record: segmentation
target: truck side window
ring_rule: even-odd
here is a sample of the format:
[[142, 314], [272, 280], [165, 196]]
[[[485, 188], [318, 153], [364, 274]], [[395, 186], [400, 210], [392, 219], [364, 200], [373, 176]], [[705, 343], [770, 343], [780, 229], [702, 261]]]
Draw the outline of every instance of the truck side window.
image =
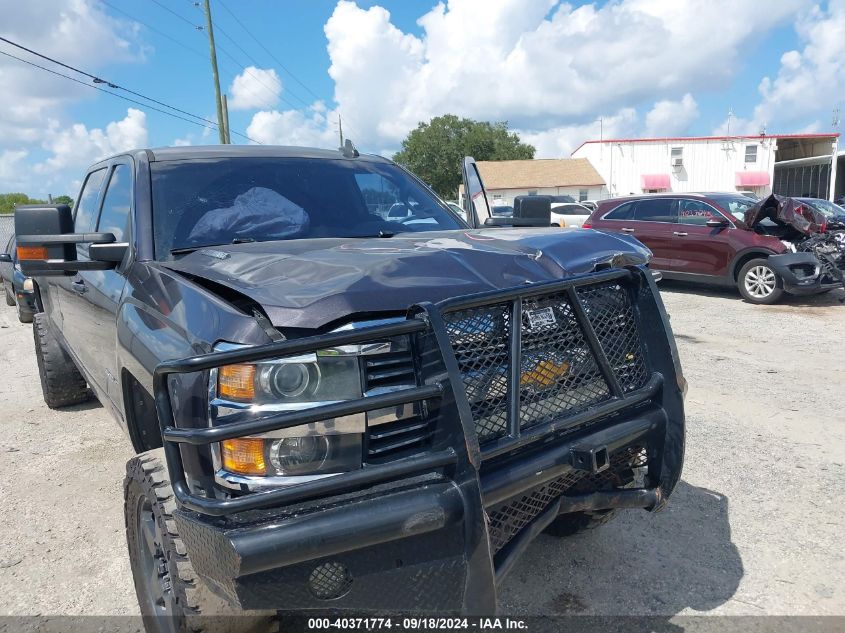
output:
[[131, 203], [131, 171], [128, 165], [118, 163], [113, 170], [105, 195], [97, 231], [104, 233], [113, 233], [117, 242], [125, 241], [125, 237], [128, 233], [129, 214]]
[[99, 198], [99, 194], [106, 174], [106, 167], [92, 172], [88, 176], [79, 195], [76, 211], [74, 229], [76, 233], [93, 232], [97, 221], [97, 202]]

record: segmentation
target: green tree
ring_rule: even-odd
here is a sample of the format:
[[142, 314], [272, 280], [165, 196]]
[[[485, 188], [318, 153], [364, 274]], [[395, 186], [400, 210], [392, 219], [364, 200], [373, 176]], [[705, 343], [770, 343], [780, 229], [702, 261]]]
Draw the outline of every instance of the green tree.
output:
[[65, 195], [54, 196], [53, 200], [54, 204], [65, 204], [72, 207], [74, 202], [71, 196]]
[[464, 156], [472, 156], [477, 160], [502, 160], [533, 159], [535, 152], [535, 147], [521, 142], [517, 134], [509, 132], [507, 122], [481, 122], [452, 115], [442, 115], [426, 123], [420, 123], [417, 128], [411, 131], [402, 143], [402, 149], [393, 157], [395, 161], [404, 166], [430, 185], [440, 196], [447, 198], [455, 198], [461, 181], [461, 163]]
[[12, 213], [16, 205], [27, 204], [40, 204], [46, 201], [29, 198], [28, 194], [20, 193], [8, 193], [6, 194], [0, 194], [0, 214], [7, 214]]

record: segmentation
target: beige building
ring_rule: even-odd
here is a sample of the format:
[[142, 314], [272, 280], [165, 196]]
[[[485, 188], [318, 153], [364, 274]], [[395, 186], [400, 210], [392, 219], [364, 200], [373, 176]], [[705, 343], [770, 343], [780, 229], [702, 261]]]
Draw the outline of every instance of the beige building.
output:
[[576, 200], [593, 200], [606, 197], [605, 181], [594, 168], [588, 159], [581, 158], [572, 159], [548, 159], [493, 161], [478, 161], [477, 165], [491, 205], [512, 205], [514, 197], [520, 195], [570, 195]]

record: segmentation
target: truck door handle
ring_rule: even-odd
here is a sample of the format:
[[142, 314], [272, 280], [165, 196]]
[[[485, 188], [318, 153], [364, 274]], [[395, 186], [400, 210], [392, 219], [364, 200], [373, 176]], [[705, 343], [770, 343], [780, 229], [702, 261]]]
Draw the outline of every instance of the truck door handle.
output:
[[623, 228], [621, 229], [623, 232], [630, 233], [634, 233], [636, 229], [632, 228]]
[[689, 234], [686, 232], [673, 232], [673, 235], [678, 236], [686, 236]]
[[77, 281], [71, 281], [71, 287], [74, 292], [79, 294], [83, 294], [87, 292], [87, 288], [83, 280]]

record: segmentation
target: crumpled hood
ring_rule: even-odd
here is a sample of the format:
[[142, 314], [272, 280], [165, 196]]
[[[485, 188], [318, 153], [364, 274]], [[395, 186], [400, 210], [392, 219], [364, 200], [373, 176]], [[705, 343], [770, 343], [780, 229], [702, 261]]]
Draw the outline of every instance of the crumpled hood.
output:
[[275, 241], [210, 247], [193, 252], [176, 261], [161, 263], [167, 268], [230, 287], [260, 304], [276, 327], [317, 328], [356, 313], [375, 317], [384, 312], [401, 313], [413, 304], [531, 283], [554, 280], [593, 271], [596, 265], [608, 263], [615, 267], [647, 263], [651, 252], [634, 238], [591, 230], [553, 230], [543, 229], [486, 229], [400, 234], [391, 238], [345, 238]]
[[822, 232], [822, 228], [826, 223], [824, 215], [810, 206], [792, 198], [772, 194], [768, 197], [759, 201], [745, 212], [744, 217], [745, 224], [753, 228], [764, 219], [769, 219], [778, 224], [790, 227], [804, 235]]

